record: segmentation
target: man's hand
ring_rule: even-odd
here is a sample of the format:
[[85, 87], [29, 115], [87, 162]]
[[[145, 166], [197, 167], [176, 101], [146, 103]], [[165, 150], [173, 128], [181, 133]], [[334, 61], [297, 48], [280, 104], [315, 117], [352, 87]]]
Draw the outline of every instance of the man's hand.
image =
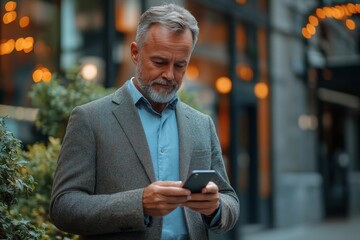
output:
[[219, 191], [218, 187], [215, 183], [211, 182], [209, 182], [205, 188], [203, 188], [201, 193], [194, 193], [189, 196], [187, 202], [183, 203], [183, 206], [187, 207], [204, 215], [209, 216], [215, 212], [219, 207]]
[[164, 216], [171, 212], [177, 207], [184, 204], [187, 201], [188, 197], [191, 193], [189, 190], [182, 188], [182, 182], [164, 181], [159, 181], [151, 184], [144, 189], [143, 198], [143, 205], [144, 213], [149, 216]]

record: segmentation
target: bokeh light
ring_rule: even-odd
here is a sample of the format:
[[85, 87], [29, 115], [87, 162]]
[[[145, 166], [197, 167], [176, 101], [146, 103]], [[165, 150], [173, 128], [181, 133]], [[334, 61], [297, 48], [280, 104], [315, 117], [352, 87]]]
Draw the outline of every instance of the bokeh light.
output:
[[236, 68], [237, 76], [241, 79], [247, 81], [251, 81], [253, 78], [254, 74], [252, 69], [249, 65], [245, 64], [237, 64]]
[[18, 4], [14, 1], [8, 1], [5, 5], [5, 9], [7, 12], [14, 11], [16, 9], [17, 5]]
[[19, 26], [22, 28], [26, 28], [28, 25], [29, 27], [30, 19], [28, 16], [23, 16], [25, 17], [21, 17], [19, 21]]
[[269, 93], [269, 89], [267, 84], [262, 82], [260, 82], [256, 84], [254, 88], [254, 92], [255, 96], [259, 99], [264, 99], [268, 97]]
[[96, 65], [94, 64], [92, 64], [88, 63], [90, 64], [85, 64], [81, 69], [80, 73], [82, 77], [86, 80], [92, 81], [95, 80], [98, 74], [98, 69]]
[[3, 19], [3, 23], [5, 24], [9, 24], [14, 21], [15, 21], [17, 17], [17, 13], [14, 11], [10, 11], [12, 12], [8, 12], [4, 14]]
[[223, 94], [227, 94], [231, 91], [232, 87], [232, 83], [230, 79], [227, 77], [221, 77], [217, 79], [215, 85], [216, 83], [216, 89], [219, 93]]
[[355, 22], [351, 19], [346, 19], [345, 23], [347, 28], [350, 30], [355, 30], [356, 26]]
[[33, 81], [36, 83], [43, 81], [46, 82], [50, 82], [52, 78], [52, 74], [49, 69], [43, 66], [38, 66], [34, 71], [32, 75]]
[[196, 66], [192, 65], [189, 65], [186, 72], [186, 78], [190, 80], [196, 80], [199, 76], [199, 70]]

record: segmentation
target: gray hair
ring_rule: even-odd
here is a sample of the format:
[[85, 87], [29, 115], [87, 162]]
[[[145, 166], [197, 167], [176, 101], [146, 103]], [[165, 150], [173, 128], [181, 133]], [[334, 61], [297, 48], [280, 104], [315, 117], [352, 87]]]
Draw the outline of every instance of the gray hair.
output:
[[187, 29], [191, 30], [193, 41], [193, 48], [194, 48], [198, 38], [199, 31], [198, 24], [195, 18], [189, 11], [182, 7], [174, 4], [167, 4], [160, 6], [155, 6], [150, 8], [141, 15], [137, 29], [136, 37], [135, 39], [140, 49], [141, 49], [146, 38], [146, 36], [151, 26], [158, 23], [166, 27], [170, 30], [174, 32], [183, 32]]

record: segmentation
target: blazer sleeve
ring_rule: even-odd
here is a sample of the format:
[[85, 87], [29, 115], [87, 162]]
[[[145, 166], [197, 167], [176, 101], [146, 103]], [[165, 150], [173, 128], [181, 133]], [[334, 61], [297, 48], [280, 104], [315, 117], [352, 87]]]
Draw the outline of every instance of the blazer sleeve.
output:
[[223, 233], [233, 228], [238, 220], [240, 213], [240, 205], [239, 200], [236, 193], [230, 184], [226, 172], [222, 155], [222, 153], [219, 141], [214, 124], [211, 118], [209, 116], [209, 122], [211, 134], [211, 156], [212, 168], [218, 173], [217, 177], [213, 181], [219, 186], [220, 200], [220, 214], [221, 212], [220, 220], [216, 224], [212, 225], [208, 225], [209, 229], [210, 230], [216, 233]]
[[142, 199], [143, 189], [137, 189], [111, 194], [96, 194], [96, 160], [97, 152], [96, 139], [92, 128], [90, 114], [81, 106], [75, 108], [70, 117], [68, 125], [59, 156], [54, 179], [50, 208], [50, 215], [53, 222], [59, 229], [68, 232], [81, 235], [87, 235], [111, 233], [125, 231], [142, 231], [146, 229], [144, 222], [144, 215], [142, 205]]

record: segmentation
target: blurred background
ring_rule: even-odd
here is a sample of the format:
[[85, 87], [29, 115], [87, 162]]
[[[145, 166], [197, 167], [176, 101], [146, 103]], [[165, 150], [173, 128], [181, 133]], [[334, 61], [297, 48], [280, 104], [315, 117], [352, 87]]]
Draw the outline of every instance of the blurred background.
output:
[[[304, 0], [299, 1], [287, 0], [174, 0], [170, 2], [185, 6], [198, 19], [200, 30], [199, 39], [187, 71], [183, 88], [194, 96], [199, 107], [212, 116], [216, 124], [229, 176], [241, 200], [241, 218], [237, 227], [226, 238], [239, 239], [250, 233], [265, 231], [269, 229], [288, 229], [305, 224], [320, 224], [332, 220], [345, 221], [360, 217], [360, 16], [360, 1]], [[10, 130], [26, 145], [42, 140], [45, 136], [37, 130], [34, 124], [38, 110], [29, 99], [29, 90], [38, 83], [52, 81], [53, 77], [77, 66], [82, 77], [106, 88], [119, 87], [134, 74], [134, 70], [130, 58], [129, 46], [134, 39], [138, 19], [142, 12], [151, 6], [167, 2], [162, 0], [20, 0], [14, 1], [0, 0], [0, 116], [9, 116], [7, 123]]]

